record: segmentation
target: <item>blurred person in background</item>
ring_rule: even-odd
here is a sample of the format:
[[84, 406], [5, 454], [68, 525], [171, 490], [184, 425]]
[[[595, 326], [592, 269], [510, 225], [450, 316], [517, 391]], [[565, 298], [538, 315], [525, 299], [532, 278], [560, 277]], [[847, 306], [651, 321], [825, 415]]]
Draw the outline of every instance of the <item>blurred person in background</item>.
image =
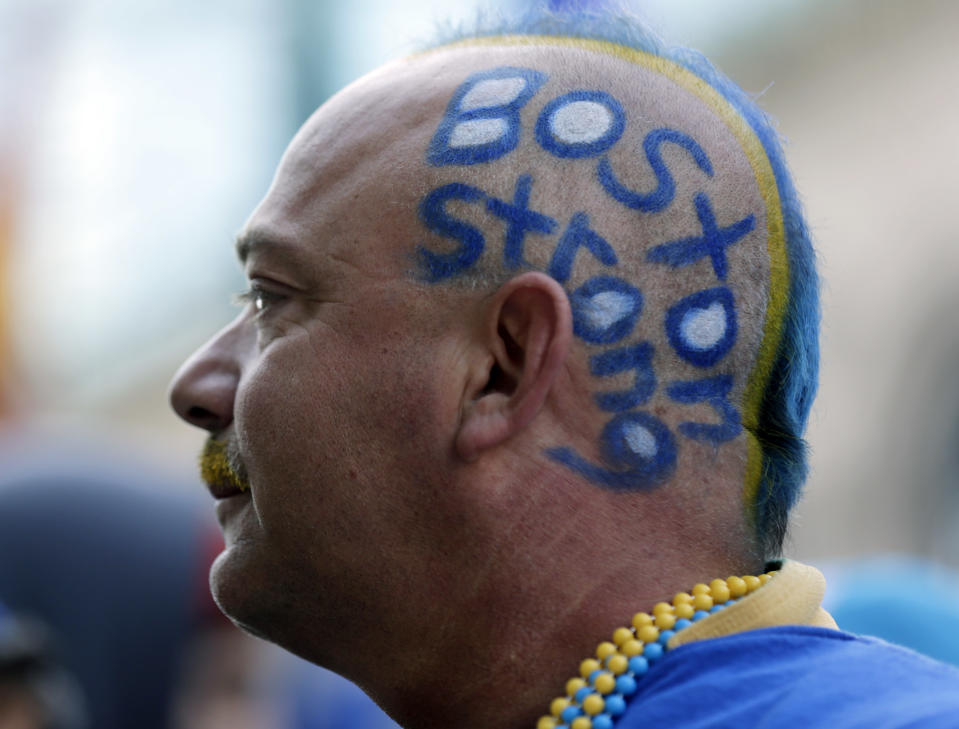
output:
[[0, 602], [0, 729], [85, 729], [88, 725], [84, 703], [78, 684], [60, 665], [49, 631], [37, 620], [16, 615]]
[[648, 726], [952, 726], [959, 711], [959, 672], [907, 651], [840, 631], [821, 605], [825, 581], [816, 569], [780, 558], [787, 518], [805, 476], [803, 431], [816, 386], [818, 309], [812, 249], [774, 129], [750, 99], [694, 52], [666, 47], [629, 18], [586, 11], [539, 14], [386, 66], [350, 86], [319, 109], [294, 138], [265, 197], [237, 242], [250, 283], [245, 310], [183, 366], [172, 384], [172, 405], [185, 420], [210, 432], [202, 465], [227, 541], [210, 574], [217, 603], [238, 625], [354, 680], [403, 726], [602, 729]]
[[905, 646], [941, 661], [959, 666], [959, 572], [933, 560], [913, 555], [877, 555], [864, 558], [836, 561], [822, 566], [830, 587], [824, 604], [842, 628], [850, 632], [875, 636], [896, 644]]
[[76, 678], [86, 704], [91, 726], [100, 729], [213, 729], [223, 727], [258, 729], [283, 726], [281, 700], [270, 678], [271, 664], [261, 642], [243, 634], [223, 618], [210, 599], [205, 576], [213, 555], [222, 549], [222, 540], [187, 491], [148, 473], [151, 467], [128, 455], [116, 457], [87, 444], [81, 450], [22, 438], [0, 440], [0, 594], [11, 610], [39, 618], [56, 641], [64, 668]]

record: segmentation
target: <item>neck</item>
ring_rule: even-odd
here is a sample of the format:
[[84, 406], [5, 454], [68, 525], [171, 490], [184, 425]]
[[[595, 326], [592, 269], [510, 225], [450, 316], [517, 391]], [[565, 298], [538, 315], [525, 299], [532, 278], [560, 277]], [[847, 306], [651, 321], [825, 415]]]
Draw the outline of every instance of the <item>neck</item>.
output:
[[653, 565], [641, 572], [634, 564], [622, 564], [603, 579], [568, 579], [572, 574], [553, 582], [544, 589], [518, 589], [507, 598], [488, 592], [465, 605], [447, 604], [449, 615], [467, 615], [468, 625], [455, 626], [450, 622], [442, 627], [430, 653], [421, 651], [417, 663], [395, 669], [408, 679], [387, 695], [379, 693], [373, 697], [406, 729], [430, 729], [453, 726], [463, 729], [515, 729], [534, 727], [548, 705], [585, 657], [592, 656], [598, 642], [610, 639], [614, 628], [628, 623], [636, 612], [651, 610], [653, 606], [698, 583], [733, 574], [756, 574], [755, 565], [716, 560], [695, 569], [680, 567], [670, 570]]
[[482, 501], [486, 510], [474, 520], [469, 534], [459, 534], [446, 558], [455, 565], [421, 598], [408, 618], [409, 630], [393, 631], [399, 641], [393, 662], [365, 684], [376, 701], [406, 729], [456, 728], [461, 729], [508, 729], [534, 726], [548, 703], [582, 660], [637, 612], [646, 610], [695, 584], [732, 575], [759, 574], [764, 564], [752, 553], [738, 496], [714, 486], [710, 491], [692, 487], [696, 498], [677, 498], [676, 489], [659, 489], [633, 499], [556, 477], [535, 487], [536, 476], [510, 489], [502, 485], [510, 479], [502, 477], [481, 485], [471, 481], [471, 498]]

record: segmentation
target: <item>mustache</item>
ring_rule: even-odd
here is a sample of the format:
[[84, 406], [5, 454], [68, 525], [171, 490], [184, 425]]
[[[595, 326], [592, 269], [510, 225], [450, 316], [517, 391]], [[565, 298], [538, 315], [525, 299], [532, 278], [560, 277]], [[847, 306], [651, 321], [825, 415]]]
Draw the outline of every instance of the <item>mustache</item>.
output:
[[223, 441], [209, 438], [206, 442], [200, 456], [200, 470], [202, 480], [208, 484], [227, 484], [242, 491], [247, 491], [250, 487], [246, 470], [234, 441]]

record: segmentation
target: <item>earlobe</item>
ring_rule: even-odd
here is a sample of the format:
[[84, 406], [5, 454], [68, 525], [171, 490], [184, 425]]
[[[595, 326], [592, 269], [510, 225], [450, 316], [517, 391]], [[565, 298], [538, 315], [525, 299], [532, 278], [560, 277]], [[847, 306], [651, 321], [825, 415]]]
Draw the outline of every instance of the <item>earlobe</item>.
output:
[[572, 341], [572, 319], [566, 291], [554, 279], [540, 272], [528, 272], [511, 279], [496, 292], [486, 316], [483, 346], [486, 351], [485, 384], [468, 395], [456, 439], [456, 451], [466, 461], [475, 460], [482, 452], [507, 440], [530, 423], [541, 409], [565, 362]]

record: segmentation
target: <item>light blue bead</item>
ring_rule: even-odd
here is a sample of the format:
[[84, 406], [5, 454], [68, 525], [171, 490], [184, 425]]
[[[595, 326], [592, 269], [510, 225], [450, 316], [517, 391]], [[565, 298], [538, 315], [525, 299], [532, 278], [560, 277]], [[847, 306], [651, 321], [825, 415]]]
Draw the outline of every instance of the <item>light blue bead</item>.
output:
[[634, 675], [639, 676], [645, 674], [648, 669], [648, 662], [646, 658], [642, 656], [635, 656], [629, 659], [628, 666], [629, 669]]
[[577, 703], [582, 704], [584, 699], [591, 694], [594, 693], [594, 688], [586, 686], [576, 691], [573, 697]]
[[614, 724], [612, 719], [608, 714], [602, 713], [604, 714], [599, 714], [593, 717], [592, 722], [592, 729], [613, 729]]
[[724, 606], [721, 604], [717, 604], [712, 607], [709, 612], [711, 614], [716, 613], [723, 609]]
[[665, 647], [669, 640], [676, 632], [672, 630], [663, 630], [660, 634], [657, 642]]
[[674, 633], [689, 627], [692, 624], [690, 620], [685, 618], [682, 618], [677, 620], [674, 626]]
[[625, 712], [626, 706], [625, 698], [618, 694], [614, 694], [606, 697], [605, 704], [605, 710], [612, 716], [617, 716]]
[[616, 690], [617, 692], [626, 696], [630, 695], [636, 691], [637, 685], [635, 679], [631, 676], [625, 674], [619, 676], [616, 680]]
[[563, 722], [570, 723], [576, 718], [582, 714], [582, 709], [578, 706], [574, 705], [570, 705], [561, 712], [560, 718]]
[[706, 617], [708, 617], [709, 613], [705, 611], [699, 610], [694, 613], [692, 620], [695, 622], [700, 620]]
[[603, 669], [598, 669], [589, 674], [588, 680], [587, 678], [589, 684], [594, 684], [596, 677], [605, 672]]
[[646, 659], [652, 661], [661, 657], [664, 653], [663, 648], [659, 643], [650, 643], [645, 646], [643, 654]]

